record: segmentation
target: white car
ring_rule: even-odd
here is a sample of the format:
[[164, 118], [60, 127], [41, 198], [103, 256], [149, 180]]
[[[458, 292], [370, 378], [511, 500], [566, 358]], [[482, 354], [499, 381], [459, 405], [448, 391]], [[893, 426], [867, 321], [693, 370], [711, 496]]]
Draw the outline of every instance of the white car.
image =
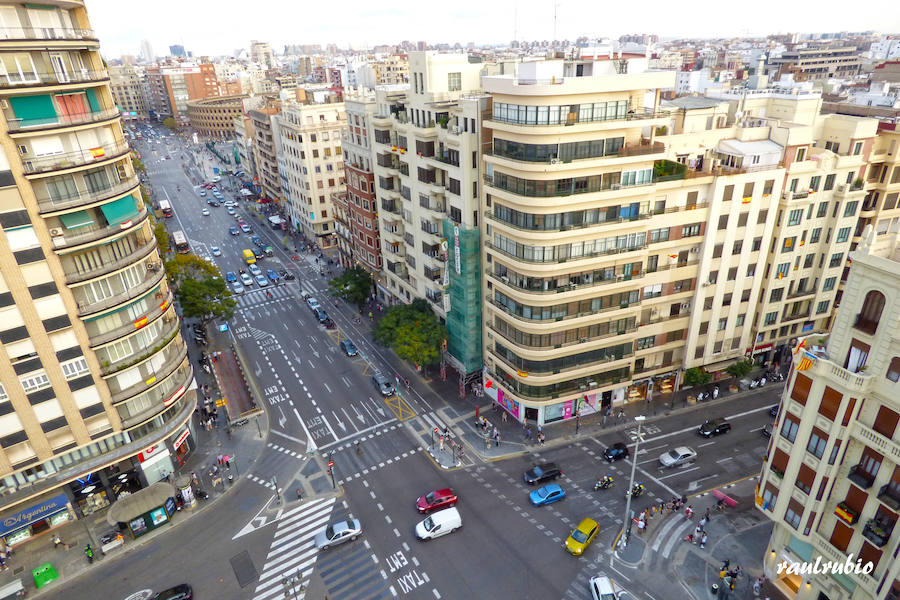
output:
[[221, 252], [220, 248], [216, 246], [212, 246], [211, 248], [211, 252], [214, 257], [220, 257], [222, 253]]
[[243, 294], [245, 289], [241, 282], [236, 281], [231, 283], [231, 286], [233, 293], [238, 294]]
[[202, 208], [201, 214], [204, 216], [210, 216], [210, 212], [209, 209], [205, 208], [203, 210]]
[[241, 273], [240, 277], [241, 281], [244, 285], [248, 287], [252, 287], [254, 282], [252, 277], [249, 274], [245, 273]]
[[267, 278], [265, 276], [261, 275], [257, 275], [255, 279], [257, 285], [261, 288], [268, 286], [269, 282]]
[[214, 176], [211, 181], [214, 183], [217, 183], [221, 181], [221, 177], [219, 176]]
[[247, 266], [249, 271], [253, 276], [257, 276], [262, 275], [262, 270], [255, 264], [251, 264]]
[[606, 576], [595, 576], [590, 579], [589, 584], [592, 600], [618, 600], [618, 599], [613, 582]]
[[676, 448], [660, 455], [659, 460], [660, 464], [664, 467], [672, 467], [692, 462], [697, 456], [697, 452], [688, 447], [676, 447]]
[[227, 210], [227, 214], [232, 215], [236, 215], [236, 212], [234, 208], [232, 207], [228, 207]]

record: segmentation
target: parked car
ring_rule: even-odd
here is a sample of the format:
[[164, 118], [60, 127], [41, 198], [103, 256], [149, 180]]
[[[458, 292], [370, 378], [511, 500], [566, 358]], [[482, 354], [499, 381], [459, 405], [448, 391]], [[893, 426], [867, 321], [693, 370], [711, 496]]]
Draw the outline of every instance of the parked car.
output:
[[428, 540], [445, 535], [459, 529], [462, 525], [461, 518], [458, 511], [454, 506], [440, 511], [433, 513], [415, 526], [415, 534], [418, 539], [423, 540]]
[[379, 371], [372, 376], [372, 381], [383, 396], [392, 396], [396, 393], [393, 384], [388, 379], [388, 378]]
[[553, 503], [563, 499], [566, 495], [563, 489], [557, 483], [551, 483], [529, 493], [529, 499], [534, 506], [541, 506]]
[[201, 197], [205, 197], [207, 194], [206, 190], [205, 189], [201, 189], [199, 192], [199, 194]]
[[768, 412], [769, 416], [774, 418], [778, 416], [780, 406], [781, 405], [777, 404], [770, 408]]
[[316, 298], [312, 297], [307, 297], [306, 302], [309, 308], [314, 311], [320, 308], [320, 304]]
[[229, 233], [233, 236], [239, 235], [240, 232], [236, 226], [230, 226], [229, 229]]
[[315, 536], [315, 544], [318, 550], [324, 550], [344, 543], [348, 541], [356, 540], [362, 532], [361, 526], [359, 520], [355, 519], [347, 519], [330, 524]]
[[153, 600], [192, 600], [193, 596], [193, 591], [190, 585], [186, 584], [181, 584], [162, 591], [154, 595]]
[[688, 447], [678, 447], [660, 455], [659, 460], [660, 464], [664, 467], [673, 467], [691, 462], [696, 458], [697, 454], [694, 450]]
[[248, 271], [249, 271], [251, 275], [256, 276], [261, 275], [262, 273], [261, 269], [255, 264], [252, 264], [248, 265]]
[[257, 247], [254, 247], [252, 250], [256, 258], [259, 259], [265, 258], [267, 255], [264, 251]]
[[604, 452], [605, 459], [609, 462], [614, 462], [629, 457], [630, 455], [627, 445], [621, 442], [616, 442], [607, 448]]
[[248, 224], [244, 223], [240, 225], [240, 229], [245, 233], [249, 233], [253, 230], [252, 229]]
[[701, 436], [708, 438], [718, 435], [726, 433], [731, 430], [731, 424], [723, 419], [713, 419], [711, 420], [707, 420], [699, 427], [698, 432]]
[[279, 271], [279, 275], [287, 281], [292, 281], [296, 279], [295, 275], [294, 275], [289, 271], [285, 269], [283, 269]]
[[581, 522], [572, 532], [566, 540], [565, 545], [566, 550], [571, 554], [575, 556], [581, 556], [590, 545], [596, 536], [599, 530], [599, 524], [594, 520], [590, 518], [584, 518]]
[[534, 466], [524, 472], [523, 477], [524, 482], [528, 485], [533, 485], [547, 481], [554, 480], [561, 476], [562, 472], [555, 463], [549, 462]]
[[340, 343], [340, 347], [348, 357], [358, 356], [358, 349], [352, 341], [348, 339], [343, 339]]
[[771, 437], [774, 426], [774, 423], [768, 423], [762, 428], [761, 433], [764, 437], [768, 438]]
[[441, 510], [456, 505], [458, 501], [458, 497], [451, 488], [444, 488], [427, 493], [416, 500], [416, 507], [419, 513], [427, 513], [436, 510]]
[[259, 235], [255, 235], [251, 237], [251, 239], [252, 243], [258, 247], [262, 247], [266, 245]]
[[225, 277], [227, 282], [231, 283], [237, 281], [238, 277], [237, 276], [234, 272], [230, 271], [225, 273]]
[[202, 208], [201, 215], [204, 216], [210, 216], [211, 213], [210, 212], [208, 208], [204, 208], [203, 210]]
[[313, 311], [314, 315], [320, 324], [325, 325], [329, 319], [327, 312], [320, 308]]

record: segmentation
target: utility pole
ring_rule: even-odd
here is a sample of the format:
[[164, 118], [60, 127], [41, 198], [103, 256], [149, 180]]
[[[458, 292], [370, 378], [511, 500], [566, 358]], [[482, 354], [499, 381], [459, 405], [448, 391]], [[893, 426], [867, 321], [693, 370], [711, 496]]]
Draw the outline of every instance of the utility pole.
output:
[[627, 546], [628, 538], [629, 525], [631, 517], [631, 492], [633, 488], [639, 445], [641, 441], [641, 426], [646, 417], [640, 414], [634, 418], [638, 425], [634, 453], [632, 456], [632, 466], [628, 489], [627, 488], [626, 506], [622, 532], [620, 539], [619, 546], [622, 550]]
[[554, 2], [553, 25], [553, 39], [550, 41], [555, 41], [557, 38], [557, 10], [560, 3], [558, 2]]

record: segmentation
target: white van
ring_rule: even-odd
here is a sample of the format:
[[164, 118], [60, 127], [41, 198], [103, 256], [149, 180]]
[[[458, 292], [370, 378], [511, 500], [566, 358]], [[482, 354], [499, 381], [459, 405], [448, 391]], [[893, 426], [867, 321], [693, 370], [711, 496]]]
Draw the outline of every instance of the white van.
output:
[[461, 528], [462, 524], [460, 515], [455, 507], [451, 507], [432, 514], [415, 526], [415, 533], [417, 538], [421, 540], [428, 540], [442, 536]]

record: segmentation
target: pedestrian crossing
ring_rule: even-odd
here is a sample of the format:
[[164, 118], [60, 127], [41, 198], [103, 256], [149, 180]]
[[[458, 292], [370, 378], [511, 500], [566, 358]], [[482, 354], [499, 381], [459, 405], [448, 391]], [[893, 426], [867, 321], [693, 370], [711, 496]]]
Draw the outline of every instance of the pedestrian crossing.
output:
[[[234, 296], [239, 308], [250, 308], [261, 304], [284, 301], [294, 298], [294, 295], [289, 288], [289, 285], [280, 285], [278, 286], [255, 289], [250, 290], [240, 295]], [[272, 294], [272, 299], [268, 298], [267, 292]]]
[[443, 421], [441, 417], [435, 412], [430, 412], [428, 413], [423, 413], [419, 415], [428, 427], [428, 428], [432, 433], [437, 428], [438, 433], [434, 435], [443, 435], [446, 430], [452, 438], [454, 433], [447, 423]]
[[368, 540], [356, 544], [350, 543], [331, 551], [319, 559], [316, 566], [318, 574], [327, 591], [326, 597], [330, 600], [356, 599], [381, 600], [393, 597], [396, 593], [389, 583], [387, 574], [380, 568], [377, 558], [372, 554]]
[[669, 559], [672, 552], [682, 540], [684, 540], [696, 526], [696, 522], [686, 518], [680, 513], [673, 513], [666, 521], [657, 532], [651, 548], [653, 552], [658, 553], [665, 560]]
[[[281, 580], [287, 576], [299, 575], [300, 588], [306, 587], [318, 554], [314, 541], [315, 535], [333, 520], [332, 511], [336, 498], [323, 498], [305, 502], [281, 516], [258, 580], [258, 584], [254, 591], [253, 600], [284, 600], [285, 590]], [[304, 597], [302, 592], [296, 596], [298, 600]]]
[[[250, 480], [267, 488], [273, 491], [276, 491], [275, 484], [271, 481], [266, 480], [257, 476], [253, 474], [247, 475]], [[277, 492], [279, 493], [283, 493], [283, 488], [278, 487]]]

